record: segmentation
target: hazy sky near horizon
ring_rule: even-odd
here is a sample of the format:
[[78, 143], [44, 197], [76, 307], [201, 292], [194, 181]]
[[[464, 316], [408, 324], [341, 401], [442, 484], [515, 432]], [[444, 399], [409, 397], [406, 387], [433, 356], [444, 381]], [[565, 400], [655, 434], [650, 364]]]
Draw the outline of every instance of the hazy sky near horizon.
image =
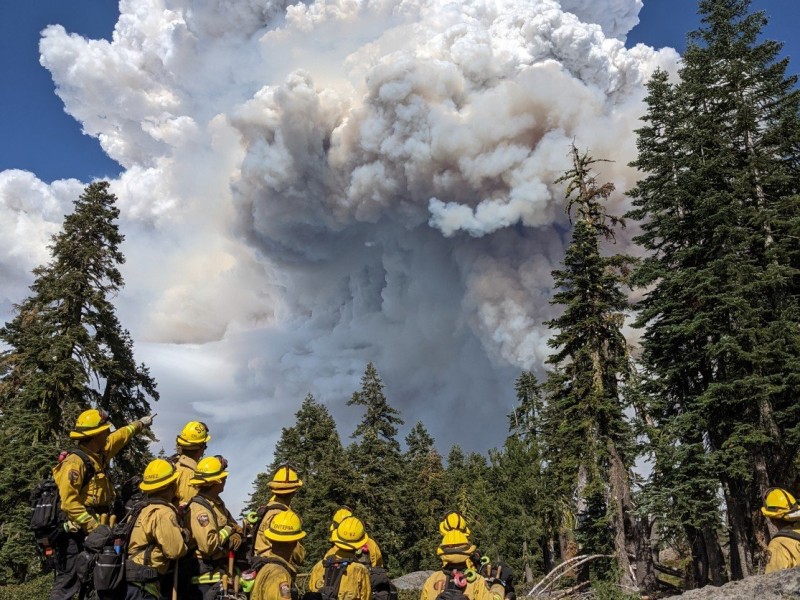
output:
[[[422, 419], [444, 452], [453, 442], [478, 452], [502, 444], [514, 400], [513, 381], [520, 369], [540, 370], [548, 352], [545, 320], [552, 317], [550, 272], [560, 262], [570, 229], [562, 207], [563, 188], [552, 183], [567, 165], [569, 141], [613, 160], [601, 175], [618, 187], [611, 208], [625, 211], [624, 192], [637, 178], [630, 167], [646, 80], [656, 67], [675, 73], [687, 31], [698, 25], [694, 0], [514, 0], [449, 3], [442, 0], [317, 0], [291, 5], [281, 0], [122, 0], [119, 7], [101, 0], [6, 2], [0, 11], [0, 69], [8, 92], [0, 96], [0, 317], [7, 319], [32, 280], [31, 269], [47, 260], [47, 242], [83, 186], [95, 178], [109, 178], [120, 202], [126, 287], [116, 302], [120, 319], [133, 335], [138, 359], [148, 364], [162, 394], [155, 428], [167, 452], [182, 423], [194, 417], [210, 423], [213, 450], [232, 457], [229, 499], [240, 507], [256, 474], [270, 461], [275, 441], [309, 391], [331, 409], [345, 442], [360, 414], [345, 405], [368, 361], [375, 361], [389, 399], [407, 421], [403, 433]], [[800, 20], [800, 4], [792, 0], [759, 0], [772, 19], [766, 35], [785, 42], [793, 73], [800, 50], [794, 27]]]

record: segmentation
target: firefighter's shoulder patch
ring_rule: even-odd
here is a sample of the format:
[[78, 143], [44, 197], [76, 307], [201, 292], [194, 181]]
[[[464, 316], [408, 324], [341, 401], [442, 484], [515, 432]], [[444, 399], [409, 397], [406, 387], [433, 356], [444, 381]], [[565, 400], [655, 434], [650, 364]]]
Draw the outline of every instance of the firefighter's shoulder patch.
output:
[[434, 583], [433, 587], [434, 587], [435, 591], [439, 592], [443, 591], [446, 586], [446, 581], [442, 580], [439, 580]]
[[74, 469], [70, 469], [68, 473], [68, 478], [71, 484], [76, 484], [80, 479], [80, 474], [78, 470]]
[[291, 596], [291, 589], [289, 584], [285, 582], [282, 582], [279, 587], [280, 595], [283, 598], [290, 598]]
[[210, 521], [209, 516], [207, 513], [203, 512], [204, 513], [201, 513], [196, 517], [199, 524], [203, 527], [207, 527]]

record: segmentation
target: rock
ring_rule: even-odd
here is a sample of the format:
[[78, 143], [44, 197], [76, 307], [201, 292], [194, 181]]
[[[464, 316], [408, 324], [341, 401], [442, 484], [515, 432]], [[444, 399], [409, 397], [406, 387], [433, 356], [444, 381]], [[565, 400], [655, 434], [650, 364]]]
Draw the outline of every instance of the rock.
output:
[[710, 586], [686, 592], [678, 596], [673, 596], [665, 600], [800, 600], [800, 568], [793, 568], [766, 575], [753, 576], [742, 580], [729, 583], [720, 587]]
[[401, 576], [391, 581], [399, 590], [421, 590], [426, 580], [434, 571], [417, 571]]

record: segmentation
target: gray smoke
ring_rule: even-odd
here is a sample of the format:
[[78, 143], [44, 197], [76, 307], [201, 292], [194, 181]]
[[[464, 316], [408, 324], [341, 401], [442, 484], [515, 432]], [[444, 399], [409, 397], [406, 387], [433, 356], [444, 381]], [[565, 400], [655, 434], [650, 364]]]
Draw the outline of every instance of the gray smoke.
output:
[[[66, 108], [126, 171], [112, 184], [123, 210], [127, 288], [117, 302], [123, 323], [133, 331], [140, 359], [149, 363], [163, 394], [156, 427], [168, 450], [179, 426], [195, 415], [212, 425], [213, 449], [232, 456], [231, 499], [241, 502], [254, 476], [269, 461], [275, 440], [309, 391], [330, 407], [346, 437], [360, 415], [343, 404], [356, 388], [367, 360], [375, 362], [387, 386], [387, 395], [409, 424], [423, 420], [444, 452], [454, 442], [479, 451], [502, 443], [513, 401], [513, 380], [520, 369], [540, 369], [547, 352], [544, 320], [552, 317], [550, 272], [562, 258], [569, 228], [563, 212], [563, 189], [553, 183], [569, 164], [570, 142], [616, 162], [604, 164], [601, 177], [625, 191], [637, 177], [626, 165], [635, 155], [635, 136], [647, 77], [658, 67], [674, 71], [678, 58], [674, 51], [624, 47], [624, 36], [637, 21], [641, 0], [506, 0], [450, 2], [439, 0], [324, 0], [294, 4], [248, 0], [123, 0], [113, 41], [87, 40], [53, 25], [42, 32], [42, 64], [49, 69]], [[10, 248], [0, 266], [8, 303], [24, 297], [20, 275], [45, 258], [44, 244], [81, 185], [74, 181], [44, 185], [28, 173], [0, 172], [0, 203]], [[613, 199], [613, 211], [626, 209], [622, 193]]]

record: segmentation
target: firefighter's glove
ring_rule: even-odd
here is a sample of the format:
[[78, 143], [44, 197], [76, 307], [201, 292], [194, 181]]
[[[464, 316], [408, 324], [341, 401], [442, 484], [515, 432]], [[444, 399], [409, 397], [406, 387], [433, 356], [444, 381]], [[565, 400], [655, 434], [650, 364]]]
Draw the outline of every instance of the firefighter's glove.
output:
[[149, 427], [153, 424], [154, 415], [146, 415], [140, 419], [140, 421], [144, 427]]
[[238, 549], [242, 542], [242, 537], [239, 533], [233, 532], [228, 539], [228, 548], [234, 552]]
[[79, 529], [79, 528], [76, 524], [71, 521], [68, 520], [63, 523], [63, 528], [65, 532], [70, 533], [77, 533]]

